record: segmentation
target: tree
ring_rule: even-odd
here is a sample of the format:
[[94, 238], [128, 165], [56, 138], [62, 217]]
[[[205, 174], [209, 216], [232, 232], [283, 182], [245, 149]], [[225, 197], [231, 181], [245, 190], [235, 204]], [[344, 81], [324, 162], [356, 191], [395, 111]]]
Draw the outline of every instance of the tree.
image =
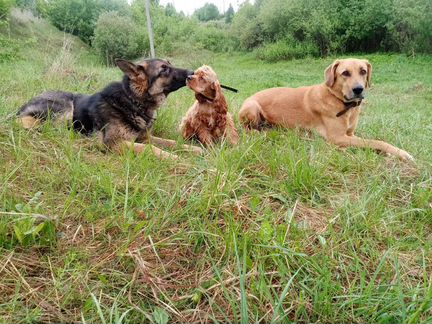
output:
[[14, 1], [12, 0], [1, 0], [0, 3], [0, 20], [6, 20], [13, 5], [14, 5]]
[[101, 11], [103, 12], [114, 11], [118, 12], [120, 15], [125, 16], [130, 16], [131, 14], [131, 10], [129, 5], [128, 4], [127, 0], [99, 0], [100, 2]]
[[165, 8], [165, 15], [168, 16], [176, 16], [177, 14], [176, 10], [173, 4], [172, 3], [168, 3]]
[[51, 2], [48, 13], [50, 21], [59, 29], [73, 34], [79, 37], [85, 42], [89, 44], [93, 35], [96, 22], [101, 10], [98, 0], [57, 0]]
[[144, 36], [139, 34], [141, 30], [135, 24], [131, 17], [124, 16], [115, 11], [101, 13], [97, 22], [92, 44], [95, 49], [107, 64], [113, 64], [116, 58], [133, 59], [145, 54], [144, 48], [148, 48], [148, 39], [145, 37], [145, 44], [139, 44], [143, 37]]
[[211, 3], [206, 3], [204, 6], [194, 11], [194, 16], [196, 16], [198, 20], [202, 21], [206, 21], [215, 20], [219, 18], [220, 14], [218, 9], [217, 6]]
[[225, 14], [225, 22], [229, 24], [230, 23], [232, 22], [233, 18], [235, 13], [233, 8], [231, 4], [231, 2], [229, 6], [229, 7]]

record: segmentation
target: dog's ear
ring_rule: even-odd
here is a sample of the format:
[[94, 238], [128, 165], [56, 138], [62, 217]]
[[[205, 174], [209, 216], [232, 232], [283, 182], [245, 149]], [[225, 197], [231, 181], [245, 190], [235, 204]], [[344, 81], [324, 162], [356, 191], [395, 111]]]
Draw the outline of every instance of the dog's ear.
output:
[[364, 60], [365, 64], [366, 62], [367, 68], [367, 75], [366, 84], [366, 88], [369, 88], [371, 85], [372, 68], [372, 66], [368, 60]]
[[336, 70], [341, 61], [337, 60], [336, 60], [330, 66], [329, 65], [325, 71], [325, 83], [328, 87], [332, 87], [334, 84], [336, 77]]
[[217, 79], [212, 85], [212, 89], [215, 93], [213, 103], [214, 103], [214, 107], [216, 111], [226, 113], [228, 109], [227, 103], [222, 91], [222, 89], [219, 81]]
[[222, 90], [220, 84], [218, 80], [217, 80], [211, 84], [211, 87], [210, 87], [213, 93], [213, 98], [218, 99], [219, 99], [222, 94]]
[[122, 70], [124, 74], [133, 79], [137, 77], [140, 73], [139, 72], [138, 65], [134, 64], [134, 63], [127, 60], [121, 59], [116, 59], [115, 62], [116, 65]]

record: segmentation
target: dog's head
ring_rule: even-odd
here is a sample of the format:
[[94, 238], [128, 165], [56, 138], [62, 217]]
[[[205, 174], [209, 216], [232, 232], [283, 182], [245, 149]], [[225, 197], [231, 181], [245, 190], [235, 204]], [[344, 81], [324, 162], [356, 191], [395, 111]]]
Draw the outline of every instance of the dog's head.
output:
[[325, 71], [325, 83], [332, 91], [335, 95], [345, 102], [359, 101], [363, 99], [364, 90], [370, 87], [371, 82], [372, 68], [371, 64], [367, 60], [357, 59], [341, 59], [333, 62]]
[[187, 84], [189, 88], [193, 90], [197, 94], [203, 95], [206, 99], [213, 100], [221, 93], [221, 89], [219, 81], [216, 74], [211, 67], [204, 65], [196, 70], [193, 75], [188, 76], [187, 80]]
[[144, 60], [136, 64], [126, 60], [120, 59], [116, 59], [115, 63], [124, 73], [130, 80], [130, 86], [137, 96], [142, 97], [147, 93], [152, 96], [154, 96], [162, 94], [166, 96], [171, 92], [175, 91], [186, 85], [186, 80], [189, 75], [193, 74], [193, 71], [174, 67], [169, 61], [160, 59], [150, 59]]

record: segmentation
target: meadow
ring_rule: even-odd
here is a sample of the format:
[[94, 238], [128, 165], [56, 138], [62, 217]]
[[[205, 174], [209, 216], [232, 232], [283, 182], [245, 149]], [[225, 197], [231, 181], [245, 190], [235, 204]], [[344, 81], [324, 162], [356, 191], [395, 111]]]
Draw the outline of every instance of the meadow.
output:
[[[372, 84], [357, 132], [359, 136], [384, 140], [408, 151], [416, 158], [415, 163], [406, 163], [371, 150], [351, 148], [341, 150], [327, 143], [316, 134], [309, 135], [299, 130], [274, 129], [254, 134], [241, 133], [240, 145], [233, 147], [222, 143], [198, 157], [179, 151], [179, 161], [159, 161], [149, 153], [117, 155], [105, 151], [94, 138], [86, 138], [67, 129], [47, 124], [35, 131], [22, 130], [14, 121], [14, 112], [31, 97], [51, 88], [91, 94], [122, 75], [118, 69], [105, 67], [82, 41], [57, 30], [43, 21], [22, 15], [15, 17], [7, 33], [16, 41], [12, 59], [0, 62], [0, 322], [31, 323], [37, 322], [128, 323], [280, 322], [317, 323], [429, 323], [432, 318], [432, 56], [392, 54], [354, 55], [370, 60], [374, 68]], [[213, 66], [222, 83], [239, 89], [240, 93], [225, 92], [231, 111], [235, 116], [243, 100], [255, 92], [268, 87], [309, 85], [322, 82], [324, 70], [336, 57], [311, 58], [270, 63], [260, 61], [250, 54], [215, 54], [203, 50], [169, 58], [174, 65], [195, 69], [204, 63]], [[181, 141], [177, 128], [181, 118], [194, 101], [193, 93], [184, 87], [170, 96], [159, 114], [154, 131], [156, 135]]]

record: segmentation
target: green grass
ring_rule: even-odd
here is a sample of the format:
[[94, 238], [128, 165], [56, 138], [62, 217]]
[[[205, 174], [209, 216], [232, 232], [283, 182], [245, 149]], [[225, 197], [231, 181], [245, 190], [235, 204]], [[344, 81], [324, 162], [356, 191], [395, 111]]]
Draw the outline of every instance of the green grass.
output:
[[[369, 93], [357, 132], [360, 136], [385, 140], [410, 152], [417, 160], [414, 166], [372, 151], [350, 148], [342, 151], [328, 144], [317, 135], [310, 137], [300, 131], [276, 129], [253, 135], [241, 134], [241, 143], [235, 147], [220, 145], [198, 158], [181, 152], [179, 161], [159, 161], [150, 154], [120, 156], [104, 152], [93, 138], [85, 138], [66, 129], [47, 125], [36, 131], [24, 131], [9, 118], [24, 102], [44, 90], [57, 89], [93, 93], [122, 75], [119, 70], [102, 66], [84, 45], [41, 22], [19, 22], [15, 16], [11, 29], [12, 38], [21, 44], [16, 60], [0, 63], [0, 321], [21, 323], [38, 322], [132, 323], [143, 322], [265, 322], [422, 323], [432, 322], [432, 148], [430, 144], [432, 131], [432, 91], [431, 56], [367, 55], [374, 67], [373, 86]], [[231, 111], [236, 113], [244, 99], [258, 90], [274, 86], [297, 86], [322, 82], [324, 69], [335, 58], [295, 60], [272, 64], [259, 61], [248, 55], [215, 55], [205, 52], [170, 58], [177, 65], [194, 68], [205, 62], [213, 67], [223, 83], [240, 89], [238, 94], [226, 92]], [[157, 135], [180, 140], [176, 129], [181, 117], [194, 101], [192, 92], [185, 88], [171, 95], [160, 113], [155, 129]]]

